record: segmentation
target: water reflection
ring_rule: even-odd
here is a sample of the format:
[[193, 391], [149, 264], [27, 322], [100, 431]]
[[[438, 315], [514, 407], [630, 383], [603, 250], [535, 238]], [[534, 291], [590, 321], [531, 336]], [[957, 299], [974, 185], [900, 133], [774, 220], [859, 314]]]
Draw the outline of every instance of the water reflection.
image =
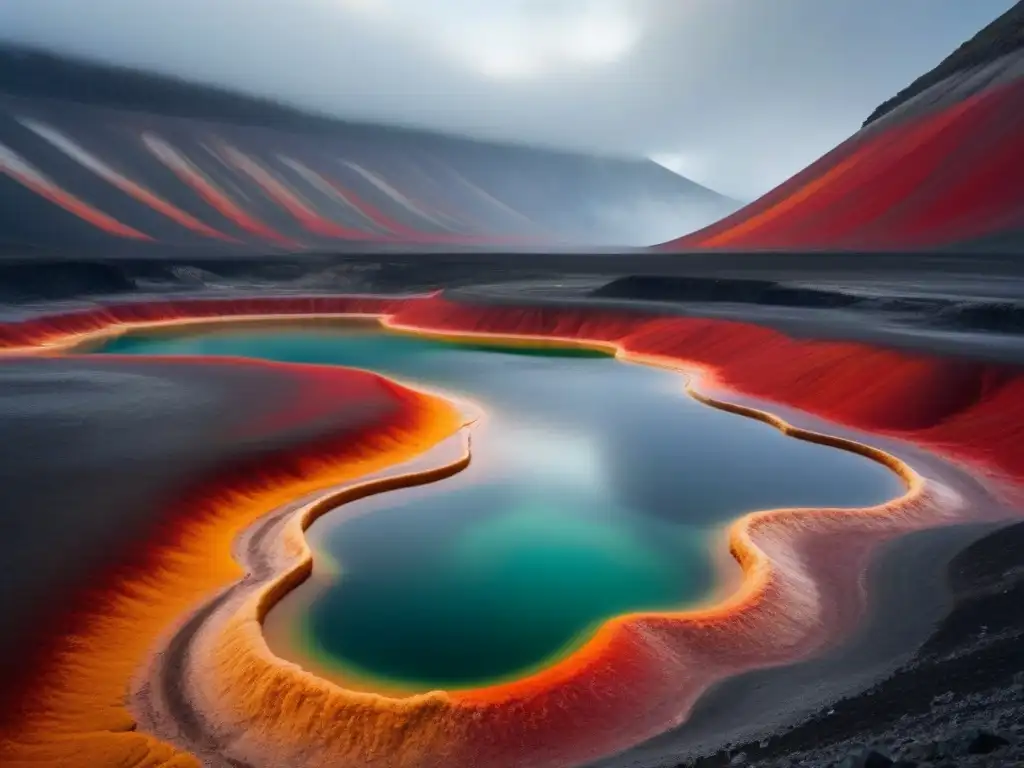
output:
[[366, 368], [470, 397], [485, 406], [488, 414], [474, 439], [474, 460], [468, 470], [441, 483], [363, 500], [318, 521], [308, 533], [313, 548], [323, 554], [312, 581], [287, 597], [268, 617], [268, 636], [275, 651], [324, 673], [374, 690], [388, 680], [406, 690], [467, 686], [520, 675], [579, 645], [604, 620], [624, 612], [680, 608], [704, 599], [715, 586], [716, 574], [709, 543], [723, 524], [750, 510], [784, 506], [860, 506], [878, 503], [901, 493], [900, 481], [888, 470], [860, 456], [787, 438], [765, 424], [705, 407], [684, 395], [679, 375], [596, 356], [470, 348], [375, 332], [262, 329], [173, 338], [120, 340], [105, 351], [159, 354], [232, 354], [286, 361], [339, 364]]

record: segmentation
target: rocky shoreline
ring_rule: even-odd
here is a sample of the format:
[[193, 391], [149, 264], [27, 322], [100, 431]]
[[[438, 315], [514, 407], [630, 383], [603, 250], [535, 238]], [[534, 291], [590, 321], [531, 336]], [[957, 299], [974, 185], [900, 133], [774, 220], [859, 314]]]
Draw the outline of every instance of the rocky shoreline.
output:
[[795, 727], [760, 741], [731, 745], [714, 754], [675, 764], [681, 768], [716, 768], [720, 766], [882, 768], [944, 768], [948, 766], [1008, 767], [1024, 765], [1024, 611], [1019, 610], [1024, 596], [1024, 523], [996, 530], [968, 547], [951, 560], [946, 576], [954, 595], [954, 607], [908, 664], [863, 693], [833, 704]]

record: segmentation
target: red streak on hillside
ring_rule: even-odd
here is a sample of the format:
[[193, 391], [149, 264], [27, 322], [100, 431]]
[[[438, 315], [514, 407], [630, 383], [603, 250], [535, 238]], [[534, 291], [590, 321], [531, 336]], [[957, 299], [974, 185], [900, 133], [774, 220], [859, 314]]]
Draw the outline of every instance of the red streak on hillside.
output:
[[919, 248], [952, 244], [1024, 227], [1024, 103], [1024, 77], [1012, 82], [992, 87], [953, 104], [907, 118], [868, 127], [771, 192], [732, 215], [701, 230], [657, 247], [664, 250], [711, 249], [858, 249]]
[[95, 227], [113, 236], [142, 241], [147, 241], [153, 238], [125, 224], [63, 189], [41, 174], [34, 172], [30, 168], [25, 170], [0, 164], [0, 171], [50, 202]]
[[223, 144], [220, 149], [225, 158], [237, 169], [248, 176], [256, 184], [275, 202], [290, 214], [303, 228], [312, 233], [327, 237], [363, 240], [372, 239], [371, 235], [352, 228], [344, 227], [322, 215], [270, 171], [251, 157], [229, 145]]

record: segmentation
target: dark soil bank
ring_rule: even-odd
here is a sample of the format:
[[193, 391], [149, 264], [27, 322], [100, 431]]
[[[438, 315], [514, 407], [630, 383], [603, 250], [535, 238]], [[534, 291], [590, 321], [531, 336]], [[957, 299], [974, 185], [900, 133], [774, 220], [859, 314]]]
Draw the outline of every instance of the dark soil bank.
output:
[[947, 578], [954, 595], [954, 608], [908, 664], [862, 694], [836, 703], [799, 725], [769, 739], [734, 746], [707, 757], [676, 764], [704, 768], [732, 765], [769, 766], [885, 766], [892, 760], [903, 766], [1024, 766], [1024, 523], [991, 533], [958, 554], [950, 564]]

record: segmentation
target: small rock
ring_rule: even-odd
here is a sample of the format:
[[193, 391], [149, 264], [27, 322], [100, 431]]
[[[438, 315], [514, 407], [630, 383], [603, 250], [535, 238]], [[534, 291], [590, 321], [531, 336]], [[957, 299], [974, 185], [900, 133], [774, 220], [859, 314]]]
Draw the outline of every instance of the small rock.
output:
[[837, 768], [891, 768], [893, 761], [891, 757], [884, 753], [874, 749], [867, 748], [863, 748], [848, 755], [838, 763]]
[[977, 728], [969, 728], [958, 733], [950, 738], [934, 743], [931, 751], [914, 751], [911, 757], [936, 758], [940, 757], [945, 758], [964, 757], [972, 755], [986, 755], [1010, 744], [1007, 739], [989, 730]]
[[951, 703], [954, 699], [954, 695], [952, 691], [948, 691], [940, 695], [935, 696], [932, 701], [932, 705], [946, 705]]
[[732, 766], [741, 766], [747, 763], [747, 754], [744, 752], [740, 752], [731, 758], [729, 765]]
[[923, 765], [927, 765], [931, 761], [940, 756], [940, 745], [930, 742], [912, 742], [904, 747], [900, 754], [900, 759], [912, 762], [917, 762]]
[[992, 732], [978, 729], [965, 735], [966, 747], [967, 753], [973, 755], [982, 755], [989, 754], [1010, 744], [1010, 742], [1004, 737]]

